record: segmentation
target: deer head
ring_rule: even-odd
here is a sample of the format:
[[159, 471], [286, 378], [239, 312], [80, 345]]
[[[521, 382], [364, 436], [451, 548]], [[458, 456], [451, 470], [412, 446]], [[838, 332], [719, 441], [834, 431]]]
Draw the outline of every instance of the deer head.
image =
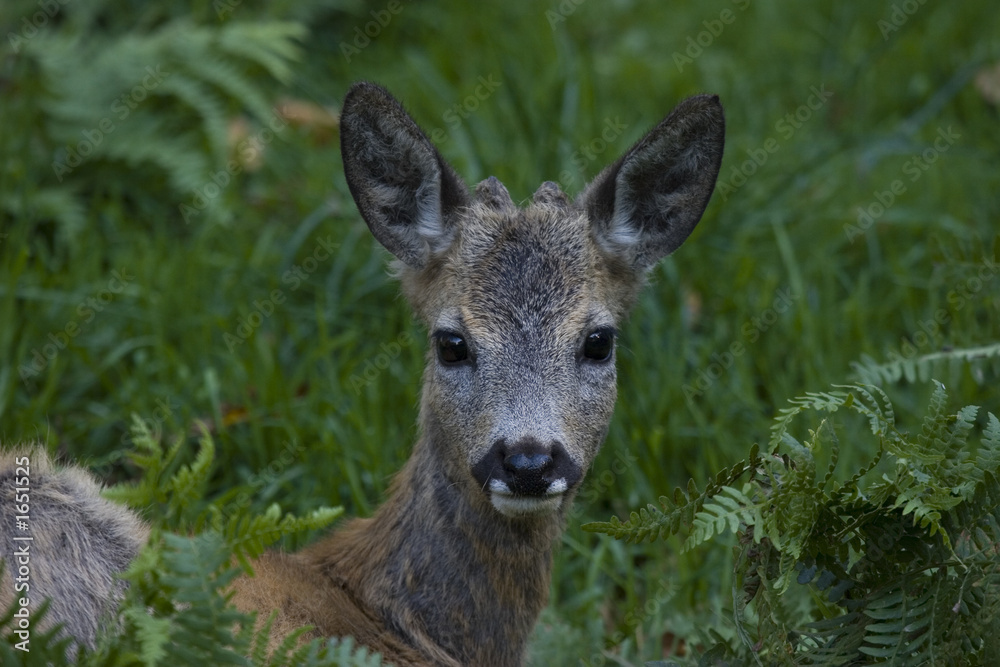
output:
[[554, 182], [542, 183], [525, 208], [515, 204], [504, 186], [492, 177], [478, 184], [471, 193], [399, 103], [377, 84], [359, 83], [345, 98], [341, 119], [341, 141], [347, 184], [374, 237], [396, 258], [395, 268], [407, 297], [430, 334], [421, 405], [421, 432], [433, 465], [475, 506], [520, 522], [564, 512], [605, 437], [616, 399], [615, 347], [618, 328], [654, 263], [678, 248], [694, 229], [713, 191], [723, 152], [725, 119], [717, 97], [704, 95], [687, 99], [571, 201]]

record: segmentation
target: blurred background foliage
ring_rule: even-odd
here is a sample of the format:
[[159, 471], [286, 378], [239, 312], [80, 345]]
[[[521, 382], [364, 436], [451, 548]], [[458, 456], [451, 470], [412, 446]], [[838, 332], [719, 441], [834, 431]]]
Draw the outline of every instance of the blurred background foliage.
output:
[[742, 458], [751, 443], [766, 441], [770, 420], [789, 398], [851, 380], [880, 381], [891, 394], [902, 427], [931, 394], [930, 375], [946, 383], [953, 401], [997, 411], [1000, 327], [1000, 15], [985, 2], [725, 0], [686, 4], [638, 0], [481, 3], [361, 0], [141, 2], [5, 0], [0, 8], [0, 432], [3, 441], [37, 440], [64, 458], [83, 461], [110, 481], [128, 480], [129, 414], [138, 412], [157, 432], [188, 434], [194, 457], [197, 422], [208, 425], [218, 449], [209, 495], [246, 491], [251, 513], [275, 503], [302, 515], [321, 505], [345, 505], [349, 514], [370, 514], [412, 443], [425, 339], [385, 272], [385, 254], [373, 242], [350, 201], [337, 149], [337, 110], [351, 81], [373, 79], [393, 90], [470, 183], [495, 174], [517, 199], [527, 199], [542, 180], [556, 180], [572, 195], [688, 94], [716, 92], [727, 110], [727, 149], [716, 193], [692, 239], [660, 266], [622, 335], [619, 404], [605, 448], [588, 476], [557, 559], [552, 598], [532, 648], [534, 664], [628, 664], [680, 655], [705, 642], [708, 628], [731, 633], [731, 553], [721, 546], [684, 555], [661, 545], [628, 545], [579, 530], [579, 524], [640, 506], [691, 477], [701, 480]]

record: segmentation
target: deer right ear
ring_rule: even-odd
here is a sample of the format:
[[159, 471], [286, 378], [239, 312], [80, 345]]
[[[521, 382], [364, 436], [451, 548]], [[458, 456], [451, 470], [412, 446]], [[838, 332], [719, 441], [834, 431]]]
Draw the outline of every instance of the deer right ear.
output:
[[390, 252], [405, 264], [416, 269], [424, 268], [430, 257], [446, 249], [455, 236], [450, 213], [468, 202], [468, 189], [400, 104], [383, 87], [367, 82], [360, 82], [351, 87], [345, 98], [340, 119], [341, 150], [346, 180], [358, 208], [375, 238]]
[[595, 239], [606, 252], [641, 274], [679, 247], [692, 231], [702, 215], [714, 188], [721, 162], [724, 145], [724, 115], [718, 96], [700, 95], [684, 101], [621, 158], [598, 175], [580, 196], [580, 201], [590, 220]]

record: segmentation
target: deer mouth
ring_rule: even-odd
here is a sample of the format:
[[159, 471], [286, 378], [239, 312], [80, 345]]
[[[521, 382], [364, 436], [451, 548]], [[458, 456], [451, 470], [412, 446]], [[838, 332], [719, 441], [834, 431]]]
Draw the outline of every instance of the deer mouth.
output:
[[561, 508], [569, 490], [575, 487], [583, 475], [582, 468], [572, 460], [565, 446], [558, 439], [545, 443], [537, 439], [528, 437], [511, 443], [504, 439], [497, 439], [490, 449], [471, 469], [472, 475], [484, 492], [488, 493], [493, 507], [502, 514], [509, 517], [539, 516], [554, 513]]
[[489, 489], [491, 504], [502, 514], [509, 517], [539, 516], [553, 513], [561, 507], [568, 487], [567, 480], [563, 478], [556, 479], [550, 483], [544, 493], [528, 495], [515, 493], [505, 482], [500, 479], [492, 478], [489, 484]]

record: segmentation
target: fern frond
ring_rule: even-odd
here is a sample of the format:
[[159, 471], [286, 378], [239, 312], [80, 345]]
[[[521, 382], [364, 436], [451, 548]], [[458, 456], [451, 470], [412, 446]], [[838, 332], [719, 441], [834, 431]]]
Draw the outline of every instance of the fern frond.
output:
[[293, 75], [293, 71], [289, 63], [301, 60], [301, 48], [296, 44], [307, 36], [307, 31], [301, 24], [292, 22], [246, 23], [233, 22], [227, 25], [219, 34], [218, 45], [226, 53], [257, 64], [267, 70], [272, 77], [282, 83], [289, 83]]
[[[851, 399], [845, 405], [868, 419], [871, 431], [875, 435], [881, 439], [893, 442], [895, 434], [895, 414], [891, 401], [882, 389], [874, 385], [838, 385], [838, 387], [849, 390]], [[855, 401], [853, 393], [857, 394], [859, 398]]]
[[309, 530], [315, 530], [327, 527], [343, 513], [343, 507], [317, 509], [302, 518], [289, 514], [282, 516], [280, 505], [272, 504], [262, 515], [253, 516], [237, 515], [231, 516], [223, 526], [221, 513], [214, 509], [213, 525], [223, 537], [228, 545], [244, 566], [248, 568], [247, 559], [256, 558], [270, 545], [287, 536]]
[[[390, 667], [389, 663], [383, 663], [381, 655], [370, 651], [365, 647], [356, 645], [352, 637], [344, 638], [316, 639], [299, 648], [295, 648], [302, 630], [290, 634], [274, 652], [269, 660], [255, 661], [254, 664], [264, 667]], [[259, 635], [260, 641], [266, 644], [267, 636], [263, 629]]]
[[729, 486], [722, 486], [719, 491], [702, 505], [702, 509], [695, 514], [692, 529], [682, 548], [684, 553], [710, 540], [713, 536], [723, 534], [727, 529], [735, 534], [740, 529], [740, 524], [757, 525], [760, 521], [760, 514], [756, 503], [745, 495], [747, 487], [742, 491]]
[[169, 642], [171, 625], [170, 620], [153, 616], [144, 609], [137, 607], [128, 607], [122, 612], [122, 616], [134, 629], [135, 639], [139, 646], [138, 657], [142, 664], [153, 667], [167, 656], [167, 646]]
[[[167, 658], [156, 658], [160, 665], [165, 659], [178, 664], [246, 665], [252, 618], [235, 610], [228, 602], [224, 592], [240, 571], [229, 566], [230, 555], [221, 537], [213, 533], [204, 533], [193, 537], [158, 532], [123, 576], [131, 583], [126, 604], [120, 614], [124, 631], [104, 650], [111, 652], [133, 651], [150, 659], [165, 654]], [[106, 655], [103, 664], [114, 662], [111, 655]]]
[[184, 63], [185, 73], [227, 94], [229, 98], [237, 101], [259, 120], [265, 121], [273, 115], [264, 95], [248, 76], [243, 73], [238, 65], [222, 59], [206, 60], [185, 59]]
[[126, 457], [143, 472], [139, 482], [119, 484], [105, 489], [103, 495], [112, 500], [126, 504], [137, 509], [143, 509], [152, 505], [165, 503], [169, 490], [163, 479], [168, 468], [174, 463], [183, 443], [183, 438], [176, 439], [174, 445], [164, 454], [158, 434], [153, 434], [145, 421], [138, 414], [132, 413], [131, 437], [133, 446]]
[[858, 649], [861, 653], [876, 658], [889, 660], [894, 665], [918, 665], [927, 662], [922, 653], [931, 635], [928, 630], [932, 624], [940, 586], [939, 580], [936, 586], [930, 587], [922, 593], [915, 595], [901, 588], [892, 590], [888, 594], [872, 600], [865, 606], [864, 613], [871, 621], [865, 627], [864, 644]]
[[[794, 558], [798, 558], [805, 542], [811, 533], [820, 510], [825, 501], [825, 495], [816, 483], [816, 464], [811, 448], [804, 446], [785, 432], [781, 444], [791, 452], [782, 458], [780, 465], [776, 463], [771, 465], [773, 482], [768, 500], [769, 508], [763, 515], [762, 530], [780, 552], [786, 552]], [[787, 578], [781, 581], [783, 588], [787, 586]]]
[[[197, 25], [185, 18], [159, 22], [154, 30], [116, 35], [100, 31], [84, 40], [68, 31], [43, 31], [26, 43], [18, 58], [24, 69], [38, 74], [37, 94], [28, 102], [40, 117], [34, 128], [36, 136], [22, 143], [31, 154], [18, 157], [37, 167], [19, 174], [0, 197], [0, 210], [7, 216], [58, 220], [67, 234], [85, 227], [88, 209], [80, 201], [87, 197], [114, 197], [129, 206], [149, 205], [150, 198], [173, 202], [207, 201], [196, 209], [209, 208], [213, 220], [225, 220], [229, 214], [217, 196], [204, 196], [203, 190], [221, 170], [229, 179], [236, 176], [227, 170], [230, 158], [230, 119], [247, 113], [260, 122], [274, 123], [266, 80], [288, 81], [292, 78], [291, 63], [301, 55], [298, 42], [306, 32], [301, 25], [287, 22], [228, 23], [221, 25]], [[117, 183], [134, 182], [136, 169], [151, 171], [143, 180], [149, 187], [117, 189]]]
[[[937, 382], [918, 434], [899, 431], [891, 401], [880, 387], [869, 385], [837, 386], [836, 391], [808, 394], [795, 400], [776, 417], [769, 442], [769, 457], [756, 460], [750, 480], [738, 490], [718, 480], [700, 493], [692, 480], [687, 489], [660, 501], [665, 511], [649, 506], [623, 523], [617, 520], [589, 527], [628, 540], [668, 536], [689, 524], [693, 527], [683, 548], [690, 549], [727, 530], [743, 530], [736, 560], [733, 599], [737, 635], [742, 645], [737, 664], [898, 665], [955, 664], [987, 665], [1000, 649], [1000, 545], [1000, 420], [989, 413], [977, 452], [968, 445], [979, 410], [972, 406], [950, 411], [945, 386]], [[865, 419], [879, 449], [846, 482], [830, 487], [839, 457], [839, 436], [825, 415], [803, 443], [791, 434], [795, 419], [810, 409], [829, 414], [844, 409]], [[828, 452], [830, 463], [817, 475], [817, 456]], [[880, 463], [885, 470], [879, 478], [871, 474]]]
[[823, 449], [821, 439], [825, 436], [829, 440], [830, 460], [828, 464], [827, 470], [819, 486], [820, 489], [825, 489], [829, 485], [833, 478], [839, 459], [839, 439], [834, 428], [827, 419], [823, 419], [819, 426], [813, 434], [813, 441], [809, 447], [814, 450], [819, 450]]
[[978, 484], [974, 494], [968, 501], [948, 512], [942, 522], [947, 531], [957, 536], [954, 548], [956, 554], [965, 564], [976, 560], [1000, 565], [1000, 496], [1000, 480], [991, 472], [986, 472], [982, 481]]
[[[924, 420], [921, 433], [917, 438], [917, 447], [909, 450], [921, 457], [921, 463], [930, 464], [945, 464], [940, 470], [946, 473], [952, 472], [951, 467], [968, 457], [968, 452], [964, 451], [966, 441], [972, 428], [978, 408], [969, 405], [953, 416], [947, 414], [947, 393], [943, 384], [935, 381], [936, 388], [932, 395]], [[967, 470], [959, 472], [960, 477], [967, 474]]]
[[772, 453], [782, 441], [791, 423], [798, 415], [807, 410], [814, 410], [831, 413], [836, 412], [839, 408], [849, 406], [854, 399], [850, 395], [842, 392], [829, 393], [825, 392], [809, 392], [802, 396], [788, 400], [793, 407], [780, 409], [779, 414], [771, 428], [772, 434], [769, 442]]
[[[201, 147], [202, 136], [189, 132], [175, 133], [164, 118], [137, 117], [116, 131], [117, 136], [114, 141], [108, 140], [100, 153], [112, 164], [117, 162], [131, 169], [151, 167], [164, 173], [171, 188], [180, 198], [187, 199], [207, 181], [212, 163]], [[212, 199], [209, 205], [217, 201]]]
[[976, 459], [976, 469], [997, 475], [1000, 471], [1000, 420], [992, 413], [988, 413], [987, 420], [987, 425], [983, 432], [981, 443]]
[[809, 623], [804, 626], [803, 635], [812, 644], [803, 651], [802, 664], [830, 665], [843, 665], [856, 664], [860, 650], [865, 638], [865, 628], [864, 617], [858, 610], [831, 618]]
[[603, 533], [628, 542], [640, 542], [647, 539], [652, 542], [658, 539], [665, 539], [677, 533], [682, 525], [690, 525], [694, 520], [696, 513], [702, 509], [706, 500], [720, 492], [723, 487], [730, 486], [746, 473], [754, 471], [760, 464], [758, 445], [752, 445], [748, 459], [720, 472], [713, 481], [709, 483], [704, 491], [699, 493], [694, 481], [690, 480], [687, 491], [676, 488], [672, 498], [664, 495], [659, 498], [662, 510], [651, 504], [646, 507], [631, 513], [626, 523], [614, 516], [607, 522], [591, 522], [581, 526], [585, 531]]
[[366, 647], [357, 647], [352, 637], [342, 638], [333, 638], [328, 640], [325, 647], [329, 664], [339, 667], [380, 667], [383, 661], [379, 654], [370, 652]]
[[224, 102], [210, 87], [199, 81], [190, 77], [171, 77], [163, 82], [157, 89], [157, 93], [173, 95], [196, 111], [205, 129], [204, 135], [209, 143], [214, 160], [218, 163], [225, 162], [228, 153], [227, 145], [228, 119]]
[[203, 434], [199, 442], [199, 450], [194, 462], [190, 466], [186, 465], [182, 466], [169, 481], [167, 486], [169, 491], [168, 510], [169, 515], [178, 519], [175, 529], [182, 530], [186, 529], [185, 515], [195, 516], [196, 512], [192, 510], [203, 496], [206, 483], [211, 473], [211, 469], [214, 462], [215, 447], [208, 429], [203, 429]]
[[64, 186], [43, 186], [36, 189], [27, 196], [18, 196], [11, 192], [0, 192], [0, 211], [5, 212], [13, 219], [51, 219], [57, 222], [65, 234], [71, 238], [86, 226], [86, 211], [78, 196], [76, 189]]
[[902, 378], [910, 382], [925, 382], [935, 376], [940, 376], [949, 364], [958, 362], [964, 365], [1000, 357], [1000, 342], [980, 347], [948, 350], [907, 358], [898, 355], [890, 361], [880, 363], [868, 355], [862, 355], [860, 361], [850, 363], [854, 379], [861, 384], [872, 385], [889, 385], [898, 383]]

